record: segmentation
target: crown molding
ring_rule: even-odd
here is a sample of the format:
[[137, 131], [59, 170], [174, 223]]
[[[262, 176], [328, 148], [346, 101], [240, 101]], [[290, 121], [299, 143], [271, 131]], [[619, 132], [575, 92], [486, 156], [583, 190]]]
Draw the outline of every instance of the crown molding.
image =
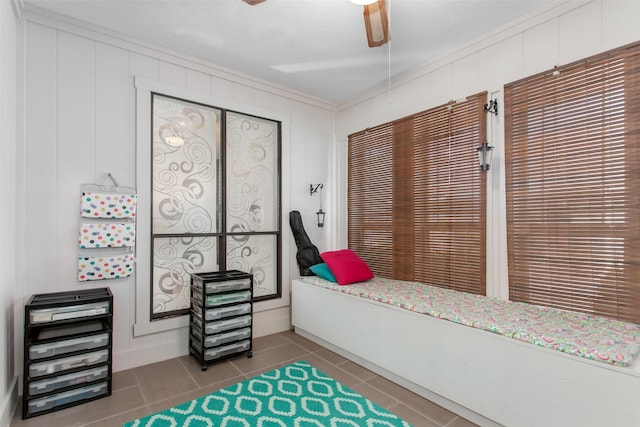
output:
[[55, 13], [26, 3], [26, 8], [23, 0], [10, 0], [21, 3], [22, 19], [58, 30], [129, 51], [145, 55], [180, 66], [202, 72], [206, 74], [278, 96], [334, 112], [338, 106], [334, 103], [242, 72], [224, 67], [178, 52], [150, 43], [139, 40], [117, 32], [82, 21]]
[[24, 0], [10, 0], [13, 7], [14, 13], [17, 18], [21, 18], [22, 14], [22, 12], [24, 9]]

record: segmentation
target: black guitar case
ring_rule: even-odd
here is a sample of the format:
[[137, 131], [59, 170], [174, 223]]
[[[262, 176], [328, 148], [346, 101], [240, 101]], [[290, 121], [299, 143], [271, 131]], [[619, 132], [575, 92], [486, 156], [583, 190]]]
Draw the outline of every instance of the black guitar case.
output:
[[313, 245], [305, 231], [300, 213], [299, 211], [290, 211], [289, 217], [290, 225], [298, 250], [297, 251], [296, 258], [300, 273], [301, 276], [311, 276], [316, 275], [308, 268], [314, 265], [319, 264], [324, 262], [320, 256], [317, 247]]

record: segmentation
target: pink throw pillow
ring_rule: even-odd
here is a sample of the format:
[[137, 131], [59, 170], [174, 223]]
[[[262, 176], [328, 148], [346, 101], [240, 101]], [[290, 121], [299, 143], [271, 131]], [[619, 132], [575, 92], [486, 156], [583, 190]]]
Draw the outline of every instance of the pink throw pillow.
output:
[[353, 251], [346, 249], [344, 250], [330, 251], [319, 254], [335, 277], [339, 285], [346, 285], [354, 283], [366, 281], [374, 277], [367, 264]]

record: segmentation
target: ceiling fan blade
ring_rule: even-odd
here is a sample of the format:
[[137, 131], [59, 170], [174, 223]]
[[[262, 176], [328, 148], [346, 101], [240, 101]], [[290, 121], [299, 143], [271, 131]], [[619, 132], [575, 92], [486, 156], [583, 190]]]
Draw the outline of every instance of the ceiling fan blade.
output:
[[253, 6], [263, 2], [264, 0], [242, 0], [246, 3]]
[[385, 0], [379, 0], [369, 5], [364, 5], [364, 18], [367, 37], [369, 47], [376, 47], [386, 44], [390, 39], [388, 21]]

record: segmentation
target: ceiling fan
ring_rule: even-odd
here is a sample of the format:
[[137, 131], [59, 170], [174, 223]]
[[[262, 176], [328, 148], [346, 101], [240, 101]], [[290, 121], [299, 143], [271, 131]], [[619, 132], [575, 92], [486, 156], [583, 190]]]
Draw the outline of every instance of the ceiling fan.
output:
[[[388, 20], [385, 0], [349, 0], [353, 3], [364, 6], [364, 16], [365, 28], [369, 47], [377, 47], [386, 44], [390, 39]], [[266, 1], [264, 0], [242, 0], [246, 3], [253, 6]]]

